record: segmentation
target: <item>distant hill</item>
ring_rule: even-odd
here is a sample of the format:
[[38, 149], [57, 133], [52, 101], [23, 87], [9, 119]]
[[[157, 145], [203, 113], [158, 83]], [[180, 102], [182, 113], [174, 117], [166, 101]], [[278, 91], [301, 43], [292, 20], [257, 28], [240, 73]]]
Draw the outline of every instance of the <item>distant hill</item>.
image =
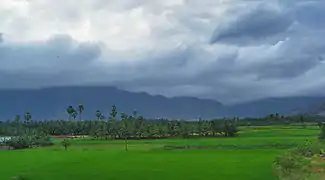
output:
[[304, 111], [304, 112], [309, 114], [321, 116], [325, 117], [325, 102], [322, 102], [315, 104]]
[[72, 87], [57, 87], [38, 89], [0, 90], [0, 120], [12, 119], [16, 114], [23, 115], [25, 111], [30, 111], [35, 119], [68, 119], [65, 109], [70, 105], [76, 106], [80, 103], [85, 106], [85, 110], [83, 114], [84, 119], [95, 119], [95, 110], [99, 110], [107, 116], [109, 114], [112, 104], [116, 105], [119, 112], [131, 113], [135, 108], [139, 114], [149, 118], [165, 117], [168, 118], [181, 118], [190, 120], [200, 118], [208, 119], [218, 117], [231, 116], [250, 117], [265, 116], [271, 113], [277, 112], [285, 115], [303, 111], [317, 104], [325, 103], [325, 97], [301, 97], [279, 98], [271, 98], [230, 106], [223, 106], [219, 101], [202, 99], [191, 97], [181, 97], [167, 98], [163, 96], [153, 96], [146, 93], [138, 93], [130, 92], [113, 87], [101, 86], [76, 86]]
[[26, 111], [30, 111], [35, 119], [67, 119], [67, 115], [65, 109], [70, 105], [76, 106], [80, 103], [85, 105], [84, 118], [89, 119], [95, 119], [95, 110], [99, 110], [107, 116], [109, 114], [112, 103], [117, 106], [118, 111], [129, 113], [136, 109], [138, 113], [146, 117], [154, 118], [159, 117], [182, 118], [190, 119], [197, 118], [201, 115], [206, 118], [211, 117], [215, 117], [217, 114], [216, 110], [222, 107], [222, 104], [216, 101], [200, 99], [191, 97], [183, 97], [167, 98], [163, 96], [152, 96], [146, 93], [135, 93], [122, 90], [112, 87], [83, 87], [78, 86], [74, 87], [59, 87], [39, 89], [19, 90], [0, 90], [0, 119], [12, 119], [15, 114], [22, 114]]
[[251, 102], [248, 102], [231, 106], [224, 108], [223, 115], [235, 116], [248, 117], [258, 117], [265, 116], [271, 113], [278, 113], [284, 115], [291, 115], [303, 113], [310, 113], [314, 106], [325, 103], [325, 97], [284, 97], [282, 98], [271, 98], [263, 99]]

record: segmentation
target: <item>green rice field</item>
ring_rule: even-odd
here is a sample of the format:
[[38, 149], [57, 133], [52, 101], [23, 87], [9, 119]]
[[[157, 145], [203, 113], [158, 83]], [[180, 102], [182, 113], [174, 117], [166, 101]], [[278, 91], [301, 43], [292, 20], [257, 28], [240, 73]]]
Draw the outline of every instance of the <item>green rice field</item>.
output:
[[8, 151], [4, 150], [0, 151], [0, 180], [20, 179], [33, 180], [199, 180], [204, 179], [227, 180], [276, 180], [277, 178], [272, 170], [272, 162], [277, 154], [282, 153], [288, 149], [303, 143], [307, 140], [316, 141], [319, 130], [317, 127], [281, 127], [270, 126], [266, 127], [242, 127], [239, 136], [234, 138], [211, 138], [189, 139], [143, 140], [133, 140], [128, 141], [128, 152], [124, 151], [124, 141], [116, 140], [93, 140], [89, 138], [81, 138], [72, 140], [72, 144], [66, 152], [60, 145], [61, 139], [54, 139], [56, 145], [44, 148]]

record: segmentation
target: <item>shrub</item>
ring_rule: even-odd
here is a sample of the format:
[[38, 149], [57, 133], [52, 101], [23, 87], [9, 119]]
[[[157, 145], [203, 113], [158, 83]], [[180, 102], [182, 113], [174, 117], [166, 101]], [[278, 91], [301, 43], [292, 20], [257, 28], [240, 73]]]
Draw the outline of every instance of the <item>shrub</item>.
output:
[[24, 135], [26, 136], [20, 136], [11, 138], [11, 139], [6, 142], [6, 145], [11, 147], [14, 149], [21, 149], [30, 148], [36, 146], [49, 146], [54, 144], [49, 136], [37, 136], [39, 135], [32, 136], [28, 136]]
[[315, 167], [315, 160], [314, 158], [318, 159], [325, 156], [325, 149], [324, 151], [325, 144], [318, 142], [317, 143], [313, 143], [309, 141], [306, 142], [306, 143], [295, 148], [289, 151], [282, 155], [276, 157], [274, 161], [273, 166], [276, 172], [280, 179], [287, 179], [304, 180], [310, 178], [316, 174], [314, 173], [313, 175], [313, 170]]
[[290, 172], [294, 170], [295, 169], [299, 169], [306, 165], [303, 157], [291, 152], [288, 152], [282, 155], [277, 156], [274, 161], [275, 165], [276, 165], [281, 168], [284, 172]]
[[69, 140], [68, 139], [64, 139], [61, 143], [62, 145], [65, 149], [66, 151], [68, 148], [71, 144]]
[[33, 141], [35, 146], [49, 146], [54, 145], [54, 144], [49, 136], [38, 136], [40, 137], [35, 137], [35, 139]]
[[293, 153], [301, 156], [308, 157], [313, 157], [315, 155], [324, 156], [325, 154], [324, 150], [325, 148], [325, 144], [321, 143], [322, 142], [313, 143], [309, 141], [308, 141], [304, 144], [300, 145], [296, 148], [290, 151]]
[[14, 137], [7, 141], [6, 144], [14, 149], [23, 149], [31, 147], [32, 143], [31, 139], [27, 136], [20, 136], [18, 137]]
[[273, 163], [273, 168], [275, 169], [276, 173], [280, 179], [292, 179], [303, 180], [309, 173], [310, 162], [304, 157], [290, 151], [276, 157]]
[[223, 132], [225, 137], [232, 137], [237, 136], [239, 131], [237, 127], [237, 123], [236, 120], [225, 120], [224, 123], [224, 125], [222, 129], [224, 130], [222, 130]]

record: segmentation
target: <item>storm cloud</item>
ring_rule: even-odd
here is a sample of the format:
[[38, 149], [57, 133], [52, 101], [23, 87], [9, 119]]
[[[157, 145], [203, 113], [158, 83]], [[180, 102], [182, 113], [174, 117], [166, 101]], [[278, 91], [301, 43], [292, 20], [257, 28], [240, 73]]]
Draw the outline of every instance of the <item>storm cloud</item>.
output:
[[72, 0], [68, 2], [61, 0], [54, 1], [46, 0], [3, 0], [0, 11], [0, 88], [34, 88], [67, 85], [111, 85], [134, 91], [143, 91], [153, 94], [162, 94], [168, 96], [192, 96], [216, 99], [226, 103], [245, 101], [268, 97], [276, 97], [300, 95], [323, 95], [325, 70], [324, 60], [325, 56], [325, 3], [321, 0], [260, 1], [228, 0], [118, 0]]

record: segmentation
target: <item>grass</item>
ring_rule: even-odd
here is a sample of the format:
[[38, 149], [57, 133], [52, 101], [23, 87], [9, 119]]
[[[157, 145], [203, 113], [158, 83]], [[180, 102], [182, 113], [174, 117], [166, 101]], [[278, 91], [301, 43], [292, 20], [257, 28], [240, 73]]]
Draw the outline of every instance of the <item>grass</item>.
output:
[[[277, 154], [282, 153], [286, 150], [274, 145], [290, 145], [294, 146], [308, 140], [316, 140], [319, 130], [313, 127], [309, 127], [302, 129], [299, 127], [265, 127], [261, 128], [251, 127], [243, 127], [240, 136], [235, 138], [216, 138], [182, 139], [149, 140], [129, 141], [129, 152], [124, 152], [124, 142], [119, 140], [113, 141], [82, 139], [73, 140], [72, 145], [68, 151], [64, 151], [57, 139], [55, 146], [37, 149], [31, 149], [15, 151], [0, 151], [0, 180], [7, 180], [20, 176], [30, 180], [87, 180], [91, 179], [102, 180], [172, 180], [176, 179], [193, 180], [205, 179], [232, 180], [240, 179], [241, 180], [273, 180], [277, 179], [272, 170], [272, 162]], [[165, 150], [164, 146], [187, 146], [220, 147], [213, 149], [205, 148], [201, 149]], [[235, 148], [240, 145], [243, 148]]]

